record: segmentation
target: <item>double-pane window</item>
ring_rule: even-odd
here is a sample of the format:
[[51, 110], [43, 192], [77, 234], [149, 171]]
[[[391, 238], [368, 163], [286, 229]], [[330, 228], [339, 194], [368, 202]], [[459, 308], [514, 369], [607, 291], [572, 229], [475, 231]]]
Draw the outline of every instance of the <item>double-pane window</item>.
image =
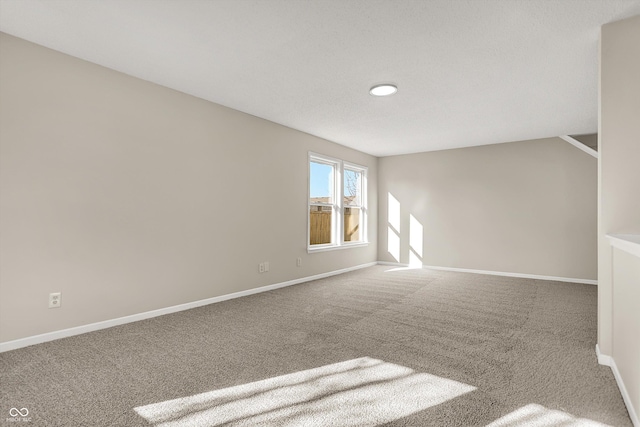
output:
[[365, 222], [366, 218], [366, 168], [326, 156], [309, 153], [309, 194], [308, 247], [310, 251], [336, 248], [356, 244], [366, 244]]

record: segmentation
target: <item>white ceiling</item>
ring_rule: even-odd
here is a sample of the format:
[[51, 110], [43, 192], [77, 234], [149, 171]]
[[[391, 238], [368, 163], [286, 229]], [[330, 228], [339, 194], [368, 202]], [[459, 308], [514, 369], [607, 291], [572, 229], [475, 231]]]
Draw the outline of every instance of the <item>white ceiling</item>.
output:
[[[600, 25], [640, 13], [639, 0], [283, 0], [0, 0], [0, 30], [59, 51], [378, 156], [382, 156], [564, 135], [592, 133], [597, 131], [598, 43]], [[367, 89], [379, 82], [395, 82], [400, 90], [388, 99], [370, 96]]]

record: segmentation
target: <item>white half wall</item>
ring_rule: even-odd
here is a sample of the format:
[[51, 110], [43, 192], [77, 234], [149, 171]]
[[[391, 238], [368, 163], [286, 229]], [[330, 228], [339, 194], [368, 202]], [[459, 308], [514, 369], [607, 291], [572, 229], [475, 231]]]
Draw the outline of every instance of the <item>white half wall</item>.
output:
[[[604, 25], [601, 30], [600, 53], [599, 178], [598, 229], [599, 248], [598, 265], [598, 346], [604, 361], [610, 361], [631, 417], [636, 426], [640, 425], [640, 344], [640, 260], [638, 256], [640, 232], [640, 78], [640, 16]], [[610, 235], [627, 237], [610, 239]]]

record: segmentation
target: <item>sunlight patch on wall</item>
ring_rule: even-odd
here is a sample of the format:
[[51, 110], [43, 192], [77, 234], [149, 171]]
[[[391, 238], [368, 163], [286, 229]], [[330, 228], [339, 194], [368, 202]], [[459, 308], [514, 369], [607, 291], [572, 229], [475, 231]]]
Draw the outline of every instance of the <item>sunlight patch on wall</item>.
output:
[[400, 202], [390, 193], [388, 193], [388, 225], [387, 248], [389, 254], [394, 258], [396, 262], [400, 262]]
[[401, 210], [400, 212], [400, 202], [390, 193], [388, 193], [388, 222], [395, 230], [398, 234], [401, 230], [400, 227]]
[[410, 248], [409, 255], [409, 266], [414, 267], [414, 268], [423, 266], [423, 225], [412, 215], [410, 215], [409, 228], [409, 244]]
[[400, 259], [400, 238], [394, 230], [389, 226], [388, 229], [387, 243], [388, 245], [388, 252], [398, 263]]
[[421, 223], [412, 215], [410, 215], [410, 246], [418, 257], [422, 258], [423, 254], [423, 227]]
[[409, 253], [409, 267], [413, 269], [415, 269], [422, 268], [423, 264], [422, 259], [415, 254], [414, 251], [410, 250]]
[[552, 410], [537, 404], [529, 404], [518, 409], [491, 423], [486, 427], [523, 427], [521, 426], [534, 427], [607, 427], [608, 425], [584, 418], [577, 418], [565, 412], [558, 410]]
[[424, 373], [418, 373], [409, 368], [375, 359], [364, 357], [246, 384], [138, 407], [133, 409], [154, 426], [215, 426], [235, 422], [245, 425], [312, 426], [336, 425], [347, 426], [373, 426], [393, 421], [473, 391], [475, 387], [448, 379]]

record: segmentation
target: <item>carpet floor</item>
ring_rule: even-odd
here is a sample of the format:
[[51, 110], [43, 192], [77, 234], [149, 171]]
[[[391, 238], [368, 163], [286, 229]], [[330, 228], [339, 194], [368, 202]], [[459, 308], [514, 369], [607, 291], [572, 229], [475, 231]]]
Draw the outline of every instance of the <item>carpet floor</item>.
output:
[[440, 271], [375, 266], [345, 274], [12, 351], [0, 353], [0, 421], [10, 426], [10, 408], [27, 408], [30, 426], [492, 426], [632, 426], [611, 370], [598, 364], [595, 356], [597, 286]]

